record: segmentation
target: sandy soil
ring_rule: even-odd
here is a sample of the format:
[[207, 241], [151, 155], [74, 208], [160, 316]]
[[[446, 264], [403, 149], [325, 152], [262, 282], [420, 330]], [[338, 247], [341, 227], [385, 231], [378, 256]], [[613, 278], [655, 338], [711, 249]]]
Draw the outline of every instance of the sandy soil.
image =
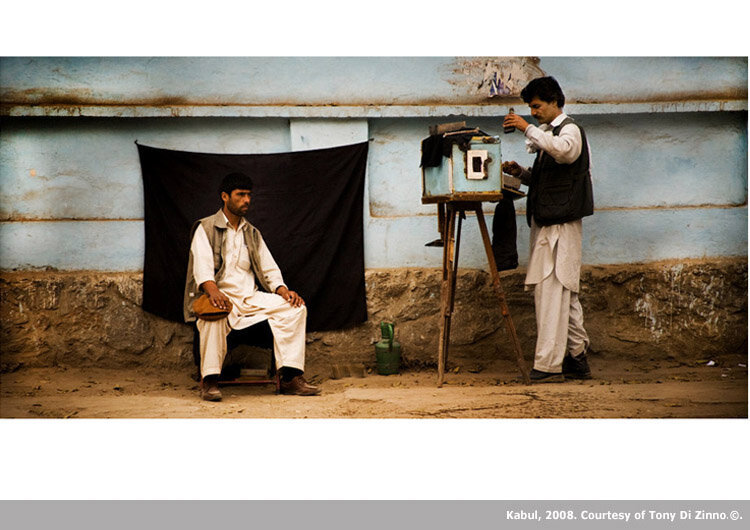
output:
[[498, 361], [490, 366], [458, 365], [447, 376], [443, 388], [437, 388], [435, 370], [406, 371], [398, 375], [382, 376], [370, 372], [363, 378], [350, 377], [333, 380], [325, 368], [307, 372], [310, 380], [323, 385], [322, 395], [314, 397], [277, 396], [272, 386], [223, 386], [223, 402], [213, 403], [201, 401], [191, 372], [147, 373], [142, 370], [51, 368], [24, 368], [0, 375], [0, 417], [7, 418], [608, 418], [748, 418], [747, 356], [727, 355], [710, 366], [703, 360], [686, 363], [667, 361], [627, 362], [603, 358], [591, 359], [594, 380], [523, 386], [512, 362]]

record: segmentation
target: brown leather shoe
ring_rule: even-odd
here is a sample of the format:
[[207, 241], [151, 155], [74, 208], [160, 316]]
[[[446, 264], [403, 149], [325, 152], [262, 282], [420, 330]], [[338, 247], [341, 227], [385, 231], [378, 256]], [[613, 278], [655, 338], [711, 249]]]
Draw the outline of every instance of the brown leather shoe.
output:
[[203, 378], [201, 382], [201, 399], [208, 401], [221, 401], [222, 395], [218, 386], [218, 375], [210, 375]]
[[280, 384], [280, 393], [288, 395], [311, 396], [320, 394], [321, 388], [309, 384], [302, 376], [296, 376], [287, 382], [281, 381]]

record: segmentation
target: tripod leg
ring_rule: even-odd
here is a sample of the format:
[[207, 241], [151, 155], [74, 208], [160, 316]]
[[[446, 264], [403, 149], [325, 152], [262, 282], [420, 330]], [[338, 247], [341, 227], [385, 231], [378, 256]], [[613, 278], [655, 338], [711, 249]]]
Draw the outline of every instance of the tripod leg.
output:
[[451, 292], [454, 286], [453, 279], [453, 259], [456, 213], [456, 211], [450, 203], [447, 207], [446, 223], [444, 235], [443, 262], [443, 271], [441, 289], [441, 315], [438, 360], [438, 387], [442, 386], [444, 378], [445, 364], [449, 343], [451, 311], [452, 301], [453, 297]]
[[454, 305], [457, 276], [459, 253], [462, 224], [462, 220], [465, 216], [463, 211], [457, 213], [457, 225], [455, 241], [455, 251], [452, 265], [452, 278], [450, 311], [453, 312]]
[[440, 236], [445, 243], [445, 232], [446, 210], [446, 203], [437, 203], [438, 219], [438, 225]]
[[519, 340], [506, 301], [505, 294], [500, 283], [500, 279], [491, 245], [490, 239], [481, 206], [481, 203], [475, 209], [477, 218], [489, 264], [492, 278], [493, 287], [499, 300], [502, 314], [513, 343], [518, 367], [522, 375], [524, 383], [530, 385], [529, 373], [524, 360]]
[[446, 346], [443, 361], [444, 365], [447, 364], [450, 342], [450, 333], [452, 318], [452, 314], [454, 310], [456, 286], [457, 280], [458, 264], [460, 244], [462, 224], [462, 220], [465, 216], [464, 211], [457, 211], [457, 220], [453, 220], [455, 225], [457, 222], [455, 241], [455, 250], [451, 264], [450, 270], [451, 274], [450, 280], [449, 303], [449, 313], [446, 325], [446, 329], [445, 333], [446, 337], [445, 342]]

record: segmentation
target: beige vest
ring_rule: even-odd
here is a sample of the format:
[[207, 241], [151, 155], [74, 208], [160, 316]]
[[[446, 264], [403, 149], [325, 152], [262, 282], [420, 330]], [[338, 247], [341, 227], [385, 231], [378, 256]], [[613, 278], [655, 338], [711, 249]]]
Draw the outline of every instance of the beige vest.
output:
[[[223, 255], [224, 240], [226, 236], [227, 224], [221, 209], [216, 214], [196, 221], [191, 230], [191, 241], [198, 226], [202, 225], [213, 251], [214, 267], [214, 280], [221, 277], [224, 271], [225, 263]], [[249, 223], [243, 226], [244, 240], [249, 252], [250, 266], [260, 290], [272, 292], [262, 271], [258, 249], [260, 242], [260, 232]], [[193, 274], [194, 257], [190, 251], [185, 288], [183, 310], [185, 322], [192, 322], [196, 318], [192, 308], [193, 301], [200, 295], [199, 287], [196, 283]]]

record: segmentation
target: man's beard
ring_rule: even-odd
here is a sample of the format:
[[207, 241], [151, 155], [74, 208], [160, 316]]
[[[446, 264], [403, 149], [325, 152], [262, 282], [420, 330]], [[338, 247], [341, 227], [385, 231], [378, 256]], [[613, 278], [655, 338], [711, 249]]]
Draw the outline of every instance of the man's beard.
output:
[[227, 209], [233, 214], [239, 217], [242, 217], [248, 211], [246, 210], [243, 211], [241, 207], [236, 207], [230, 203], [227, 203]]

